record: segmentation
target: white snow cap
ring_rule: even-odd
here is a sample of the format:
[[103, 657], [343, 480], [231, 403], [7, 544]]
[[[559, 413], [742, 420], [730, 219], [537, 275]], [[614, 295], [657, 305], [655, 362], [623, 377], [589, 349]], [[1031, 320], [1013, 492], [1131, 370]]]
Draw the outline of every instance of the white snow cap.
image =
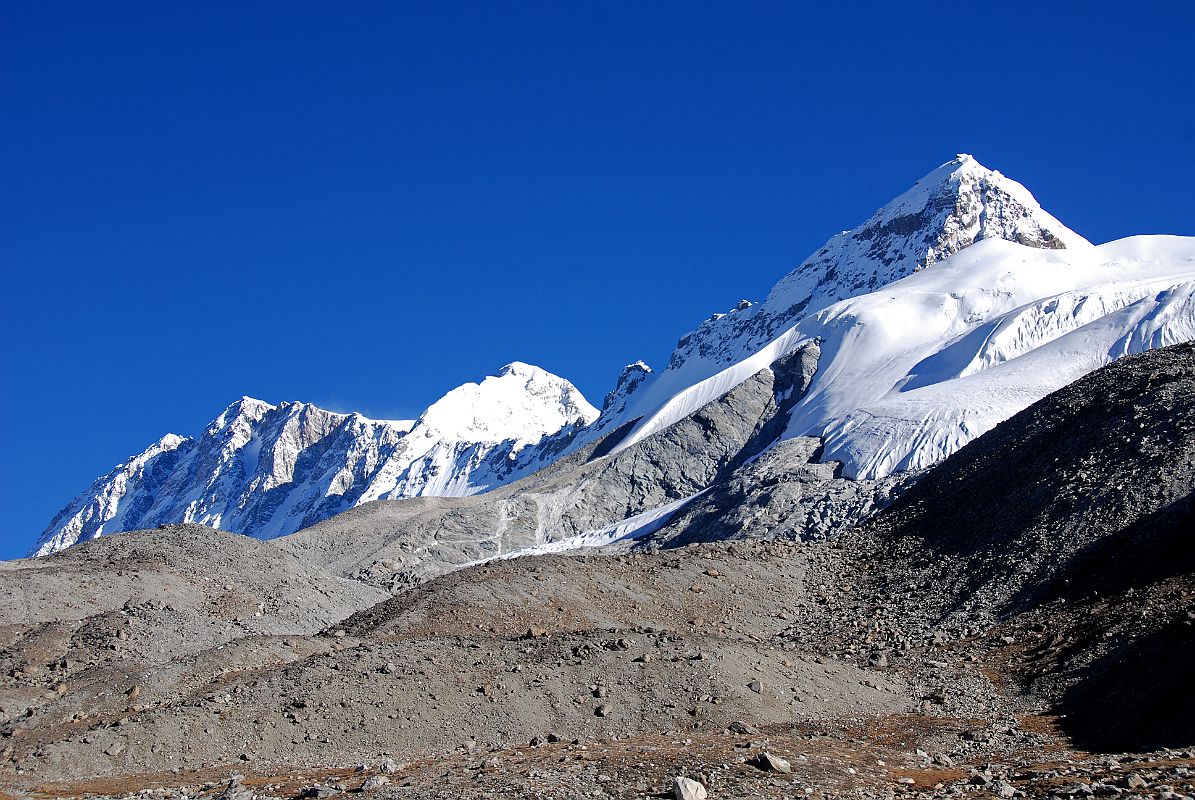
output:
[[428, 434], [449, 435], [461, 441], [476, 442], [512, 438], [524, 442], [537, 441], [545, 435], [578, 421], [588, 424], [597, 418], [598, 412], [570, 382], [536, 366], [517, 361], [506, 365], [496, 375], [487, 377], [479, 383], [466, 383], [452, 390], [428, 408], [417, 421], [413, 431], [423, 428]]

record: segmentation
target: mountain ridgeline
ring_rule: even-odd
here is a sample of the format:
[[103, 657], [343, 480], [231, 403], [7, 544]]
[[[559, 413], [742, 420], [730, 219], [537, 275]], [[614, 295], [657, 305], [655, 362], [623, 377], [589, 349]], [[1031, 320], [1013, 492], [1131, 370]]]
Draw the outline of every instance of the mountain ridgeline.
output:
[[468, 495], [508, 482], [547, 464], [570, 437], [599, 414], [570, 383], [534, 366], [514, 362], [480, 383], [455, 388], [413, 421], [375, 421], [358, 414], [337, 414], [297, 401], [276, 406], [245, 397], [229, 406], [195, 440], [171, 434], [103, 476], [57, 515], [39, 542], [34, 554], [42, 555], [102, 534], [177, 523], [198, 523], [264, 538], [290, 534], [367, 501], [423, 495]]
[[[838, 234], [776, 284], [762, 303], [742, 302], [682, 337], [664, 370], [656, 373], [641, 361], [626, 368], [599, 412], [566, 380], [525, 364], [513, 363], [491, 378], [454, 389], [413, 421], [380, 421], [292, 402], [276, 406], [247, 398], [230, 405], [196, 438], [168, 435], [100, 478], [53, 519], [33, 550], [40, 556], [107, 533], [192, 522], [263, 538], [286, 536], [382, 501], [441, 497], [441, 501], [363, 513], [368, 517], [419, 521], [384, 525], [374, 548], [399, 572], [433, 573], [478, 558], [568, 544], [602, 544], [643, 535], [672, 515], [704, 515], [714, 502], [729, 502], [725, 480], [758, 481], [766, 470], [805, 475], [803, 489], [788, 497], [805, 515], [792, 535], [825, 535], [882, 507], [917, 475], [1040, 398], [1119, 357], [1195, 339], [1195, 239], [1172, 236], [1140, 236], [1095, 246], [1044, 211], [1026, 188], [964, 155], [942, 165], [852, 230]], [[344, 569], [373, 566], [361, 551], [344, 558]], [[768, 521], [764, 512], [738, 520], [740, 533]], [[789, 373], [796, 353], [808, 374], [797, 380]], [[327, 525], [310, 535], [330, 547]]]

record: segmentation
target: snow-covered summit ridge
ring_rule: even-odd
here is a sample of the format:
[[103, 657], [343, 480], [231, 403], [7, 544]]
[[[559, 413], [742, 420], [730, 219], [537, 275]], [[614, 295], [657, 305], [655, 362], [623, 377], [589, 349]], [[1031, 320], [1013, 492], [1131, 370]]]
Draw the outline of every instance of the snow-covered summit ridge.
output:
[[516, 361], [479, 383], [468, 383], [449, 392], [415, 420], [373, 420], [356, 413], [334, 413], [303, 402], [268, 403], [246, 396], [227, 406], [195, 439], [170, 434], [100, 478], [58, 514], [40, 538], [32, 554], [43, 555], [103, 534], [173, 523], [195, 522], [270, 539], [308, 526], [368, 500], [430, 494], [471, 494], [542, 466], [558, 437], [566, 438], [593, 421], [599, 414], [570, 382], [537, 367]]
[[403, 441], [377, 471], [360, 502], [427, 495], [448, 496], [469, 495], [506, 483], [552, 462], [562, 442], [595, 421], [600, 414], [571, 383], [540, 368], [516, 361], [479, 383], [468, 383], [452, 390], [423, 413]]
[[1094, 247], [1041, 208], [1027, 188], [998, 172], [987, 168], [968, 154], [960, 154], [917, 181], [913, 186], [877, 210], [863, 224], [834, 236], [773, 287], [762, 303], [740, 302], [727, 313], [713, 315], [679, 341], [665, 369], [615, 416], [606, 411], [596, 427], [609, 431], [630, 420], [654, 415], [682, 395], [705, 395], [690, 389], [731, 368], [749, 361], [802, 319], [838, 301], [870, 292], [936, 265], [980, 240], [1003, 239], [1032, 249], [1081, 253]]

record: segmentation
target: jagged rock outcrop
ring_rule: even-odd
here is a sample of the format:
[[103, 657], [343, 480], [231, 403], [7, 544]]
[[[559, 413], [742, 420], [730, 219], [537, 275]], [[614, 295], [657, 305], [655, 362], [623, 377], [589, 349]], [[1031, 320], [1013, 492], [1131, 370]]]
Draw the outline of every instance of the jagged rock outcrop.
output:
[[822, 442], [813, 438], [798, 438], [781, 441], [735, 471], [725, 480], [671, 518], [669, 522], [641, 543], [648, 547], [677, 547], [693, 543], [750, 538], [761, 539], [818, 540], [831, 538], [856, 525], [890, 504], [903, 490], [915, 482], [919, 473], [906, 473], [877, 480], [852, 480], [841, 477], [841, 464], [820, 461]]

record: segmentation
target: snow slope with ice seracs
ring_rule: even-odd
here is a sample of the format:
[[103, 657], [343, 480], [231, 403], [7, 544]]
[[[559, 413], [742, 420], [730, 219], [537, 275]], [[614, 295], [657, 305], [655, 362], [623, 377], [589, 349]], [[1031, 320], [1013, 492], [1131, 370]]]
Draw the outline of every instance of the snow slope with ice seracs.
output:
[[1149, 236], [1109, 243], [1074, 261], [1000, 242], [984, 243], [956, 256], [946, 270], [911, 277], [884, 291], [838, 304], [797, 327], [800, 336], [823, 337], [825, 370], [793, 413], [787, 435], [815, 434], [825, 438], [825, 459], [843, 461], [847, 475], [867, 478], [931, 466], [1035, 401], [1124, 355], [1195, 339], [1195, 238]]

